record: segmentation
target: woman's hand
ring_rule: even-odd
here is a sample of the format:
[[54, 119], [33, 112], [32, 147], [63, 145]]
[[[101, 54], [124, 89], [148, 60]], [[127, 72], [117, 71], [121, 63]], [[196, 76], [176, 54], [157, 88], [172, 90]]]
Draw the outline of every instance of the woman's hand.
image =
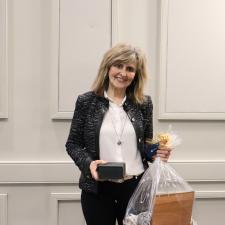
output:
[[90, 164], [90, 168], [89, 166], [91, 174], [93, 178], [97, 181], [98, 180], [98, 176], [97, 169], [98, 164], [103, 164], [107, 162], [103, 160], [94, 160], [96, 161], [92, 161]]
[[172, 148], [166, 146], [160, 145], [158, 148], [157, 152], [155, 156], [153, 157], [154, 161], [156, 157], [160, 157], [162, 161], [167, 162], [171, 153], [172, 149]]

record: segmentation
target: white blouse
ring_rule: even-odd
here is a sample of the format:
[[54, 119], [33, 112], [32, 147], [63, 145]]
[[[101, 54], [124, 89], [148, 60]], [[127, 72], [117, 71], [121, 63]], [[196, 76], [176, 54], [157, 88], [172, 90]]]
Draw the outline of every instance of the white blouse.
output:
[[[109, 109], [106, 113], [104, 117], [100, 132], [99, 144], [100, 148], [100, 159], [104, 160], [108, 162], [125, 162], [126, 166], [126, 175], [138, 175], [144, 171], [143, 163], [142, 162], [140, 153], [137, 149], [137, 141], [135, 131], [132, 124], [123, 108], [123, 104], [126, 99], [126, 95], [121, 104], [122, 105], [117, 105], [113, 100], [108, 97], [105, 91], [104, 96], [109, 99]], [[118, 144], [119, 141], [122, 144]]]

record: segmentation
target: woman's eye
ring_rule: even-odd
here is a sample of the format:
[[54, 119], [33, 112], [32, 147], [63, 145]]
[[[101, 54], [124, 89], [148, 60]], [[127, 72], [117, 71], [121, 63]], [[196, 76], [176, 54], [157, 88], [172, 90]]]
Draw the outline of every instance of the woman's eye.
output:
[[123, 68], [123, 64], [119, 64], [115, 66], [119, 69], [122, 69]]
[[131, 72], [135, 72], [135, 68], [131, 67], [127, 67], [127, 71]]

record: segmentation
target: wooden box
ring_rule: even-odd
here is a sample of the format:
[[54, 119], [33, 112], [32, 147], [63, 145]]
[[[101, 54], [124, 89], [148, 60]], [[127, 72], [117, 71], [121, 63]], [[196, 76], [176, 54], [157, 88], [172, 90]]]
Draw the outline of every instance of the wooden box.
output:
[[188, 192], [184, 193], [168, 194], [157, 196], [156, 195], [155, 203], [153, 211], [151, 225], [190, 225], [191, 221], [192, 211], [194, 199], [194, 192]]

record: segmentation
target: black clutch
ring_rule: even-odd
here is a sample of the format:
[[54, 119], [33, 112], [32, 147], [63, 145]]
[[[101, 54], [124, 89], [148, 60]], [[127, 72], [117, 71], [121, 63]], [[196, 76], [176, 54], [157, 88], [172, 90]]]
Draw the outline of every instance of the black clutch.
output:
[[99, 179], [105, 180], [122, 179], [125, 177], [126, 172], [125, 163], [121, 162], [110, 162], [103, 164], [99, 164], [97, 168], [98, 175]]

